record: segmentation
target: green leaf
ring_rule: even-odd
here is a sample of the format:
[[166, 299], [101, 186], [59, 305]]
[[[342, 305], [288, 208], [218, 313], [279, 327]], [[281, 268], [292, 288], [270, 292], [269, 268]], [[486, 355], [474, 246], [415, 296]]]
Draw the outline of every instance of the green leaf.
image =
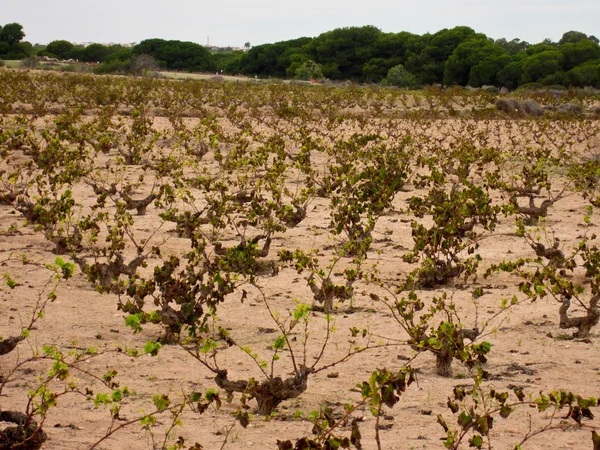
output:
[[500, 411], [500, 416], [503, 418], [508, 418], [511, 413], [514, 410], [507, 405], [503, 405]]
[[463, 429], [467, 429], [472, 423], [472, 417], [464, 412], [461, 412], [461, 413], [458, 418], [458, 423]]
[[276, 338], [272, 344], [272, 348], [276, 350], [280, 350], [284, 349], [286, 343], [285, 336], [280, 336]]
[[482, 436], [478, 435], [474, 435], [469, 441], [470, 447], [472, 447], [481, 448], [483, 444], [483, 440]]
[[168, 396], [167, 396], [163, 394], [155, 394], [153, 397], [153, 402], [155, 406], [158, 411], [162, 411], [168, 408], [170, 404], [170, 400], [169, 400]]
[[218, 347], [218, 345], [214, 340], [210, 339], [205, 339], [204, 341], [204, 345], [200, 348], [200, 352], [203, 353], [208, 353]]
[[122, 400], [123, 396], [122, 392], [120, 390], [116, 390], [112, 392], [111, 400], [114, 402], [119, 402]]
[[140, 422], [144, 428], [149, 428], [155, 425], [156, 423], [156, 419], [153, 417], [155, 416], [150, 416], [140, 419]]
[[140, 313], [138, 314], [134, 314], [130, 315], [125, 318], [125, 322], [126, 326], [133, 328], [134, 332], [141, 332], [142, 328], [140, 324], [142, 320], [143, 314], [144, 313]]
[[149, 354], [153, 355], [151, 356], [156, 356], [161, 348], [162, 346], [159, 342], [155, 342], [149, 341], [145, 344], [144, 349], [144, 353]]

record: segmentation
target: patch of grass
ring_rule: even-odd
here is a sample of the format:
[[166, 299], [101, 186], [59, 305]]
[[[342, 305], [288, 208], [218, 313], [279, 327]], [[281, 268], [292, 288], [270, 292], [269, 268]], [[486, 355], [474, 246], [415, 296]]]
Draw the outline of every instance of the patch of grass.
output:
[[19, 60], [6, 60], [4, 61], [7, 68], [18, 68], [21, 61]]

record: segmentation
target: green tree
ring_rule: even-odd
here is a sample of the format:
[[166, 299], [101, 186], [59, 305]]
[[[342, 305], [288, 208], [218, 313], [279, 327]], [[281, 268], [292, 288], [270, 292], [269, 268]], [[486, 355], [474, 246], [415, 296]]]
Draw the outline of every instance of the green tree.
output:
[[240, 50], [241, 51], [237, 51], [216, 53], [212, 55], [215, 66], [217, 72], [222, 72], [229, 74], [235, 74], [239, 73], [239, 67], [241, 58], [245, 52]]
[[547, 41], [542, 41], [544, 42], [536, 44], [528, 46], [525, 52], [529, 55], [534, 55], [543, 52], [556, 50], [557, 46], [552, 43]]
[[139, 55], [146, 54], [151, 56], [157, 61], [160, 66], [170, 69], [192, 71], [213, 71], [215, 67], [214, 62], [210, 53], [206, 48], [198, 44], [192, 42], [173, 40], [153, 39], [149, 39], [141, 42], [133, 48], [133, 55]]
[[578, 41], [579, 42], [568, 42], [560, 46], [560, 51], [563, 55], [563, 70], [569, 70], [588, 61], [600, 58], [600, 46], [596, 43], [586, 38]]
[[326, 77], [334, 79], [349, 79], [362, 80], [362, 70], [364, 65], [373, 58], [375, 52], [374, 45], [381, 34], [380, 30], [373, 26], [364, 26], [362, 27], [350, 27], [337, 29], [321, 34], [303, 47], [303, 51], [312, 59], [323, 66], [323, 72]]
[[295, 75], [296, 79], [303, 80], [317, 80], [323, 78], [323, 73], [321, 65], [312, 60], [307, 60], [297, 69]]
[[288, 45], [285, 49], [279, 56], [277, 59], [276, 69], [278, 73], [285, 72], [286, 76], [293, 78], [295, 76], [295, 72], [299, 66], [309, 59], [309, 58], [302, 49], [305, 44], [311, 41], [311, 38], [302, 38], [291, 41], [287, 41]]
[[285, 51], [285, 46], [280, 43], [268, 44], [256, 46], [245, 53], [240, 60], [240, 73], [248, 75], [275, 76], [285, 76], [285, 72], [281, 74], [277, 69], [279, 56]]
[[294, 78], [296, 75], [296, 71], [309, 59], [306, 55], [302, 53], [301, 49], [289, 49], [294, 53], [290, 53], [287, 57], [288, 61], [289, 61], [289, 65], [286, 70], [286, 76], [289, 78]]
[[500, 47], [496, 45], [484, 36], [479, 35], [471, 38], [458, 45], [446, 63], [444, 74], [444, 83], [447, 85], [457, 84], [463, 86], [469, 83], [469, 79], [471, 74], [471, 69], [483, 61], [488, 60], [486, 64], [481, 66], [475, 73], [474, 81], [480, 82], [480, 78], [485, 78], [485, 81], [491, 82], [493, 78], [493, 73], [490, 77], [490, 70], [493, 71], [500, 67], [492, 62], [493, 58], [498, 57], [504, 54], [504, 50]]
[[526, 51], [530, 44], [517, 38], [510, 40], [512, 41], [508, 41], [504, 38], [500, 38], [502, 39], [497, 39], [494, 43], [504, 49], [507, 54], [511, 55], [515, 55], [520, 53]]
[[514, 89], [518, 87], [521, 82], [522, 78], [523, 70], [523, 65], [526, 58], [524, 54], [522, 53], [518, 56], [497, 72], [496, 79], [498, 84], [509, 89]]
[[374, 44], [374, 51], [378, 58], [399, 60], [397, 64], [404, 63], [407, 57], [407, 52], [413, 50], [415, 42], [415, 40], [420, 40], [420, 36], [407, 32], [402, 32], [398, 33], [381, 33]]
[[88, 46], [81, 50], [79, 54], [79, 59], [86, 62], [103, 62], [105, 58], [109, 55], [110, 51], [108, 47], [101, 44], [94, 43]]
[[124, 47], [119, 45], [109, 47], [110, 53], [105, 57], [105, 62], [112, 62], [119, 61], [124, 62], [131, 59], [134, 56], [133, 51], [131, 48]]
[[577, 43], [583, 40], [589, 39], [587, 35], [581, 32], [575, 31], [569, 31], [565, 33], [564, 33], [562, 37], [559, 42], [559, 46], [567, 43]]
[[75, 56], [75, 46], [71, 42], [64, 40], [56, 40], [51, 42], [50, 42], [43, 53], [46, 55], [55, 57], [64, 60], [72, 58]]
[[575, 67], [567, 72], [566, 76], [570, 85], [582, 87], [589, 86], [600, 87], [600, 60], [593, 61], [590, 61]]
[[21, 42], [25, 35], [23, 28], [19, 23], [12, 23], [4, 26], [5, 27], [0, 27], [0, 57], [7, 59], [21, 59], [31, 55], [32, 47], [30, 43]]
[[22, 25], [15, 23], [7, 24], [0, 28], [0, 41], [5, 42], [10, 46], [13, 46], [17, 44], [22, 41], [25, 36]]
[[480, 87], [484, 85], [495, 85], [499, 84], [498, 75], [501, 70], [514, 61], [514, 57], [508, 54], [504, 53], [500, 55], [487, 58], [479, 62], [479, 63], [472, 67], [469, 76], [469, 85], [476, 87]]
[[401, 66], [401, 58], [397, 57], [393, 57], [388, 59], [384, 58], [373, 58], [364, 65], [362, 69], [363, 81], [378, 83], [385, 79], [390, 69], [400, 64]]
[[[443, 29], [431, 36], [429, 43], [424, 47], [418, 59], [421, 66], [421, 79], [424, 84], [445, 83], [444, 77], [444, 73], [447, 61], [459, 45], [467, 40], [476, 36], [486, 39], [484, 35], [477, 35], [473, 29], [465, 26], [459, 26], [452, 29]], [[411, 67], [407, 60], [407, 68], [413, 73], [418, 73], [415, 67]], [[466, 85], [468, 75], [468, 70], [463, 80]]]
[[30, 42], [26, 41], [22, 41], [17, 44], [18, 48], [24, 53], [28, 56], [33, 54], [34, 52], [34, 47]]
[[266, 44], [253, 47], [242, 55], [239, 60], [239, 64], [237, 72], [249, 75], [284, 77], [294, 77], [296, 69], [309, 57], [297, 57], [303, 53], [301, 49], [305, 44], [311, 41], [311, 38], [304, 37], [292, 40], [277, 42], [273, 44]]
[[471, 68], [469, 75], [468, 85], [475, 87], [479, 87], [486, 85], [495, 84], [496, 77], [497, 73], [500, 68], [498, 64], [492, 59], [486, 59]]
[[552, 75], [559, 71], [561, 67], [564, 58], [562, 53], [558, 50], [555, 49], [551, 50], [547, 50], [533, 55], [526, 59], [523, 65], [522, 83], [538, 82], [547, 77]]
[[386, 78], [383, 83], [388, 86], [393, 86], [405, 88], [415, 87], [418, 83], [416, 77], [409, 72], [401, 63], [390, 69], [389, 70]]

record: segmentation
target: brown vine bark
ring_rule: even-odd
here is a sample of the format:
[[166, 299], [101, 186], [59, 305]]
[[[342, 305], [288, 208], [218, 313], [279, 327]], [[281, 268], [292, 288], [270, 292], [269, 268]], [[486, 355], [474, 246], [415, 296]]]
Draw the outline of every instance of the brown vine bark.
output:
[[525, 221], [527, 225], [536, 225], [541, 217], [547, 217], [548, 210], [550, 206], [554, 205], [554, 200], [547, 199], [543, 201], [539, 207], [535, 207], [533, 197], [530, 197], [529, 207], [520, 206], [516, 203], [516, 199], [513, 199], [513, 204], [517, 212], [527, 217]]
[[17, 344], [23, 340], [24, 340], [24, 336], [13, 336], [8, 338], [0, 340], [0, 355], [4, 355], [9, 353], [14, 350]]
[[258, 413], [262, 415], [270, 415], [277, 407], [282, 402], [289, 399], [299, 397], [307, 388], [307, 379], [312, 370], [308, 368], [301, 368], [294, 376], [284, 380], [280, 377], [271, 378], [260, 383], [245, 381], [246, 380], [233, 381], [229, 380], [227, 370], [219, 370], [215, 378], [216, 384], [230, 395], [234, 392], [244, 393], [249, 395], [256, 399], [258, 404]]
[[456, 340], [453, 342], [444, 342], [440, 350], [436, 354], [436, 374], [443, 377], [452, 377], [452, 363], [455, 353], [455, 347], [459, 346], [463, 346], [462, 340], [467, 339], [474, 341], [480, 334], [479, 329], [475, 328], [473, 329], [461, 329], [456, 332]]
[[571, 305], [571, 299], [565, 296], [562, 297], [562, 304], [559, 309], [560, 319], [559, 325], [561, 329], [578, 328], [578, 330], [574, 334], [575, 337], [584, 338], [590, 335], [591, 328], [598, 324], [600, 317], [600, 310], [598, 307], [600, 296], [596, 295], [590, 301], [586, 316], [574, 317], [568, 317], [568, 311]]
[[47, 439], [46, 433], [38, 426], [37, 422], [30, 417], [20, 412], [8, 411], [2, 411], [0, 414], [0, 422], [5, 422], [15, 424], [15, 426], [11, 426], [0, 430], [0, 450], [37, 450], [42, 448], [42, 446]]

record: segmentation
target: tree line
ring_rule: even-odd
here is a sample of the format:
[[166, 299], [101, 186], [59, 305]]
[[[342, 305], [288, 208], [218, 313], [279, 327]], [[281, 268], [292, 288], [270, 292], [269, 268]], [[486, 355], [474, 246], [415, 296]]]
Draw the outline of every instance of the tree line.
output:
[[509, 40], [503, 39], [494, 40], [465, 26], [441, 30], [436, 33], [420, 35], [407, 32], [385, 33], [372, 26], [335, 29], [313, 38], [304, 38], [257, 46], [237, 57], [232, 57], [224, 67], [225, 71], [251, 75], [282, 77], [293, 77], [308, 60], [319, 64], [324, 77], [334, 80], [351, 80], [362, 82], [380, 83], [385, 80], [390, 81], [391, 69], [402, 69], [406, 76], [401, 78], [401, 82], [408, 84], [425, 85], [436, 84], [480, 87], [484, 85], [502, 86], [512, 89], [528, 83], [540, 83], [544, 85], [583, 86], [600, 86], [600, 49], [598, 38], [575, 31], [565, 32], [558, 43], [547, 40], [534, 45], [518, 39]]
[[236, 75], [283, 78], [326, 78], [332, 80], [349, 80], [365, 83], [382, 83], [404, 87], [413, 87], [436, 84], [480, 87], [487, 85], [512, 89], [531, 83], [547, 86], [587, 86], [600, 87], [600, 48], [598, 38], [578, 31], [567, 31], [557, 43], [547, 39], [534, 45], [518, 39], [493, 39], [464, 25], [421, 35], [406, 32], [386, 33], [373, 26], [337, 28], [313, 38], [306, 37], [257, 46], [241, 51], [211, 53], [208, 49], [197, 43], [158, 39], [147, 39], [130, 48], [119, 45], [92, 44], [84, 47], [63, 40], [53, 41], [41, 49], [21, 40], [25, 37], [20, 24], [9, 24], [0, 28], [0, 59], [18, 59], [33, 55], [102, 63], [96, 70], [100, 73], [127, 72], [136, 58], [142, 55], [151, 55], [159, 68], [184, 71], [215, 72]]

